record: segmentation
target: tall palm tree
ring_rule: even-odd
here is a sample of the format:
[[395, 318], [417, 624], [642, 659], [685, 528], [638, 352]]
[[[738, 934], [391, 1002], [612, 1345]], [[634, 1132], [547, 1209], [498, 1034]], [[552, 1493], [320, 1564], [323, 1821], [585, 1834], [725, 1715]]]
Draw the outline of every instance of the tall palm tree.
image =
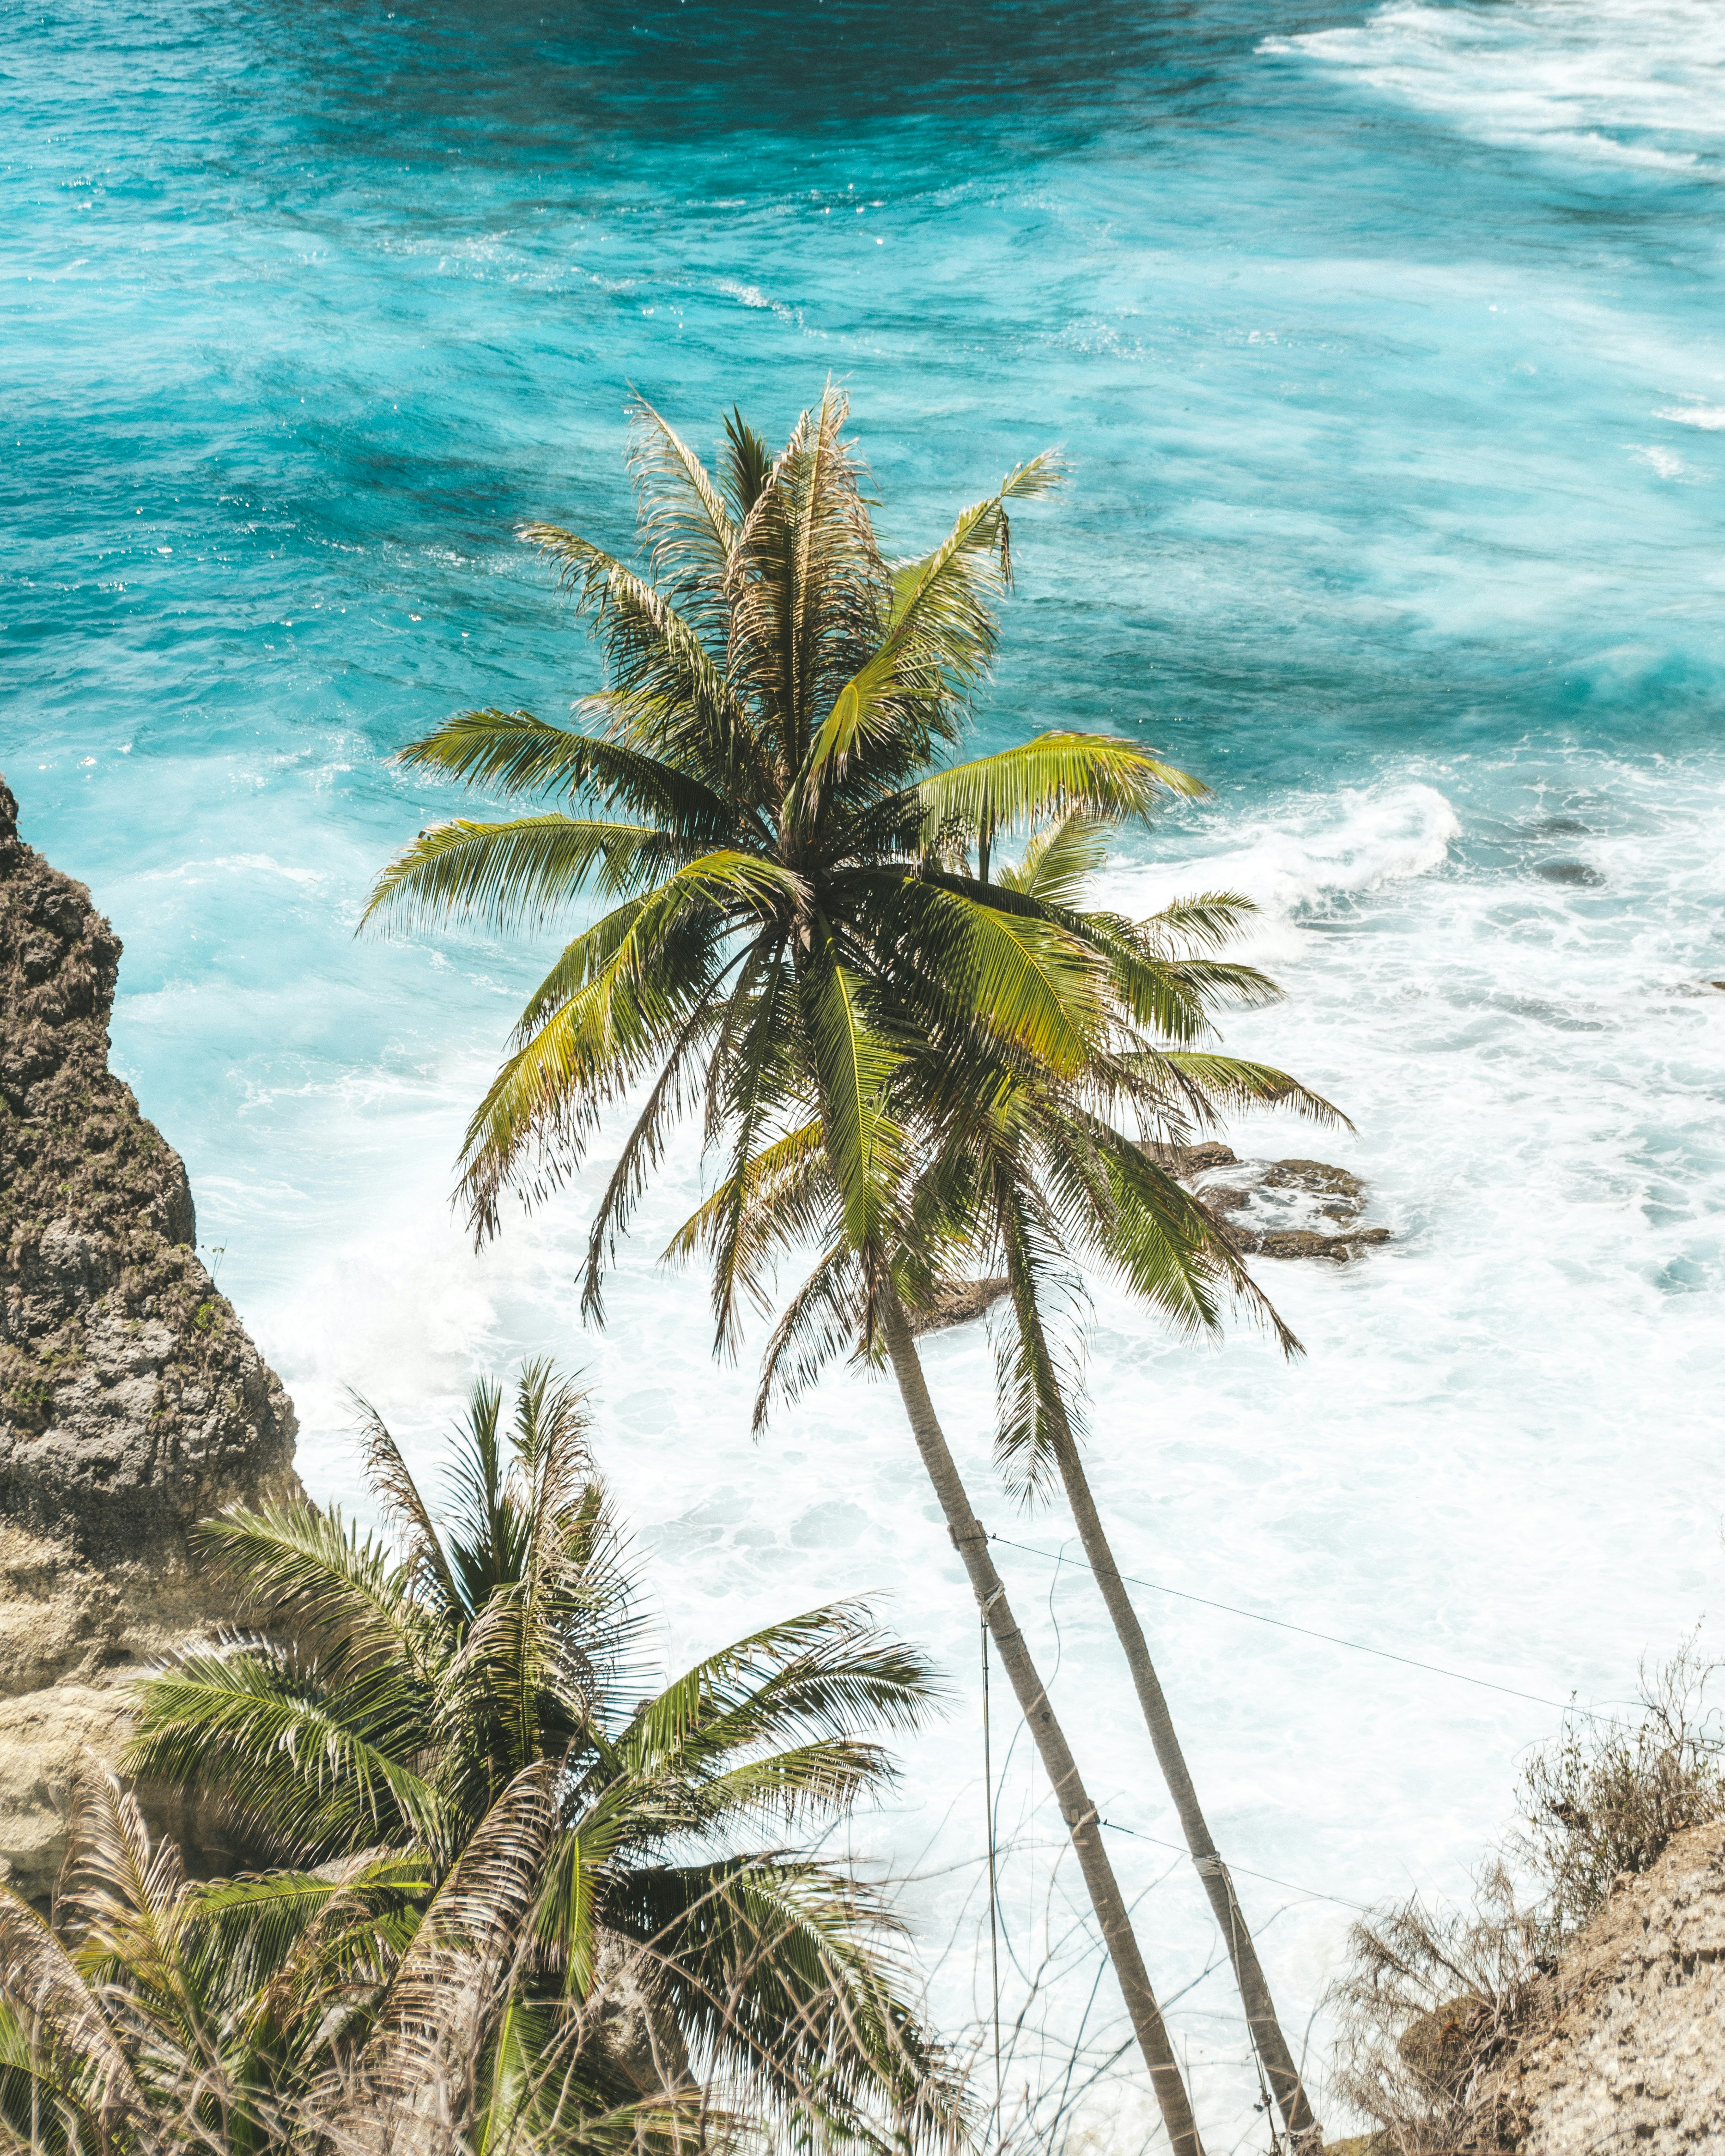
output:
[[932, 1695], [927, 1665], [846, 1604], [816, 1610], [743, 1638], [644, 1699], [632, 1580], [586, 1450], [581, 1398], [543, 1364], [528, 1366], [506, 1430], [499, 1389], [480, 1383], [454, 1454], [449, 1513], [438, 1521], [380, 1419], [367, 1417], [370, 1482], [399, 1537], [392, 1548], [304, 1502], [205, 1522], [197, 1540], [271, 1623], [272, 1637], [182, 1658], [143, 1685], [126, 1767], [201, 1798], [298, 1890], [325, 1966], [336, 1953], [313, 1881], [334, 1865], [349, 1907], [383, 1897], [401, 1931], [388, 1954], [367, 1935], [365, 1969], [344, 1969], [341, 2041], [296, 2071], [310, 2101], [361, 2139], [434, 2085], [442, 2121], [483, 2143], [610, 2134], [641, 2112], [642, 2130], [711, 2133], [726, 2105], [820, 2145], [935, 2146], [964, 2129], [958, 2085], [901, 1995], [888, 1911], [848, 1870], [757, 1841], [764, 1825], [800, 1830], [832, 1820], [892, 1778], [890, 1758], [858, 1726], [913, 1727]]
[[[1259, 971], [1217, 956], [1252, 911], [1248, 901], [1219, 892], [1180, 901], [1144, 922], [1079, 910], [1086, 883], [1106, 856], [1106, 826], [1076, 812], [1034, 836], [1021, 864], [999, 869], [999, 883], [1082, 932], [1102, 957], [1114, 1038], [1073, 1075], [1030, 1065], [972, 1034], [950, 1039], [939, 1029], [896, 1070], [893, 1090], [902, 1122], [920, 1132], [909, 1264], [927, 1300], [968, 1271], [1006, 1270], [1011, 1321], [1001, 1357], [999, 1455], [1009, 1481], [1034, 1501], [1057, 1471], [1129, 1666], [1157, 1755], [1237, 1976], [1253, 2040], [1288, 2132], [1303, 2149], [1321, 2146], [1321, 2133], [1283, 2032], [1238, 1898], [1208, 1828], [1137, 1618], [1113, 1558], [1076, 1440], [1067, 1404], [1077, 1384], [1077, 1358], [1057, 1349], [1050, 1307], [1070, 1306], [1076, 1262], [1111, 1275], [1179, 1330], [1214, 1332], [1228, 1303], [1243, 1304], [1293, 1353], [1298, 1347], [1208, 1213], [1168, 1173], [1168, 1150], [1240, 1107], [1285, 1107], [1324, 1123], [1344, 1122], [1332, 1106], [1279, 1070], [1214, 1052], [1213, 1013], [1220, 1004], [1265, 1003], [1279, 993]], [[867, 1282], [842, 1232], [840, 1194], [820, 1161], [791, 1164], [763, 1153], [711, 1197], [672, 1243], [680, 1255], [711, 1237], [715, 1223], [741, 1204], [752, 1250], [799, 1250], [819, 1223], [821, 1256], [770, 1342], [755, 1409], [758, 1430], [775, 1397], [793, 1398], [833, 1356], [867, 1336]], [[1122, 1110], [1137, 1120], [1137, 1140], [1116, 1127]]]
[[[1213, 1014], [1219, 1004], [1265, 1003], [1279, 993], [1255, 968], [1214, 960], [1252, 911], [1248, 901], [1212, 893], [1136, 923], [1112, 916], [1101, 920], [1120, 1050], [1133, 1084], [1070, 1083], [1046, 1072], [1028, 1075], [1001, 1064], [989, 1086], [937, 1081], [941, 1137], [924, 1174], [966, 1219], [968, 1245], [988, 1267], [1004, 1265], [1011, 1320], [1000, 1361], [999, 1459], [1027, 1499], [1041, 1494], [1050, 1466], [1058, 1472], [1084, 1551], [1124, 1653], [1161, 1770], [1235, 1974], [1255, 2048], [1286, 2130], [1299, 2150], [1320, 2153], [1323, 2138], [1280, 2020], [1231, 1877], [1210, 1834], [1141, 1625], [1111, 1551], [1076, 1438], [1068, 1403], [1078, 1389], [1079, 1358], [1059, 1352], [1051, 1336], [1050, 1304], [1070, 1306], [1073, 1260], [1109, 1274], [1182, 1332], [1216, 1332], [1226, 1302], [1243, 1304], [1293, 1353], [1296, 1342], [1205, 1210], [1193, 1205], [1153, 1154], [1147, 1172], [1107, 1174], [1097, 1145], [1120, 1138], [1102, 1119], [1108, 1091], [1130, 1106], [1164, 1157], [1230, 1109], [1281, 1107], [1327, 1125], [1346, 1124], [1332, 1105], [1280, 1070], [1214, 1052]], [[1020, 865], [1001, 870], [1006, 886], [1068, 913], [1076, 910], [1106, 853], [1106, 827], [1073, 814], [1034, 836]]]
[[1010, 579], [1009, 505], [1047, 490], [1057, 473], [1046, 457], [1020, 466], [921, 558], [890, 564], [879, 551], [839, 394], [829, 388], [777, 456], [734, 414], [716, 475], [649, 407], [637, 410], [634, 456], [644, 573], [571, 531], [530, 526], [598, 634], [608, 679], [572, 728], [494, 709], [459, 715], [401, 752], [405, 764], [548, 804], [501, 820], [454, 819], [424, 832], [385, 869], [367, 916], [403, 929], [457, 917], [534, 927], [595, 895], [608, 908], [567, 942], [521, 1014], [511, 1051], [469, 1125], [461, 1189], [479, 1235], [495, 1232], [506, 1188], [536, 1201], [577, 1168], [605, 1117], [645, 1087], [591, 1228], [584, 1306], [599, 1317], [604, 1265], [683, 1110], [701, 1106], [708, 1142], [726, 1158], [722, 1203], [703, 1214], [720, 1347], [731, 1348], [750, 1299], [766, 1301], [749, 1196], [761, 1177], [809, 1193], [814, 1231], [825, 1188], [835, 1192], [841, 1254], [798, 1301], [798, 1324], [855, 1268], [866, 1346], [891, 1360], [927, 1471], [1059, 1801], [1174, 2146], [1199, 2156], [1198, 2131], [1091, 1803], [1009, 1604], [930, 1400], [908, 1318], [934, 1262], [914, 1218], [916, 1127], [900, 1114], [904, 1075], [931, 1042], [1070, 1078], [1108, 1052], [1108, 953], [1084, 923], [988, 877], [990, 852], [1004, 834], [1074, 812], [1117, 819], [1203, 788], [1131, 741], [1054, 732], [996, 755], [950, 762], [996, 643], [995, 603]]

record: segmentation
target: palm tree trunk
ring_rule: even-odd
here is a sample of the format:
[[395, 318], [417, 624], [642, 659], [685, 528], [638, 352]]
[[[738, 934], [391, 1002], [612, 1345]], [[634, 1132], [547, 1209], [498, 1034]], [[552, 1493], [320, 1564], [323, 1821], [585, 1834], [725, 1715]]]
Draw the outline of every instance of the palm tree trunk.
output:
[[1139, 1622], [1114, 1560], [1064, 1411], [1055, 1410], [1056, 1458], [1087, 1562], [1097, 1582], [1124, 1652], [1157, 1757], [1190, 1851], [1230, 1954], [1254, 2042], [1286, 2128], [1298, 2150], [1320, 2156], [1323, 2139], [1276, 2015], [1275, 2006], [1230, 1876], [1209, 1832]]
[[916, 1349], [896, 1294], [889, 1286], [881, 1300], [887, 1350], [920, 1452], [993, 1640], [1056, 1796], [1154, 2088], [1174, 2156], [1204, 2156], [1187, 2092], [1101, 1832], [1099, 1814], [1088, 1795], [989, 1554], [986, 1532], [976, 1518], [934, 1411]]

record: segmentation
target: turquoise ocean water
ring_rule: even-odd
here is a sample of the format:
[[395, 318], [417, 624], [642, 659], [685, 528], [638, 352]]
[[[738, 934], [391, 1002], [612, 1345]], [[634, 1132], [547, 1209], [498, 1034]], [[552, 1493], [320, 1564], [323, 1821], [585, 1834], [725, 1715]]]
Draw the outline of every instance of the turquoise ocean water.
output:
[[[836, 375], [906, 550], [1031, 449], [1064, 444], [1074, 485], [1017, 527], [1020, 587], [980, 730], [994, 742], [1065, 723], [1136, 732], [1210, 781], [1215, 798], [1127, 844], [1114, 880], [1122, 898], [1230, 880], [1264, 902], [1262, 952], [1291, 993], [1232, 1038], [1297, 1068], [1354, 1116], [1357, 1139], [1243, 1132], [1250, 1149], [1343, 1156], [1369, 1178], [1394, 1245], [1348, 1272], [1265, 1270], [1309, 1354], [1286, 1369], [1256, 1342], [1176, 1349], [1101, 1292], [1091, 1353], [1096, 1470], [1133, 1572], [1538, 1694], [1611, 1702], [1720, 1595], [1717, 1406], [1725, 1239], [1725, 746], [1724, 19], [1707, 0], [1498, 0], [1476, 6], [1130, 5], [473, 7], [44, 1], [1, 7], [0, 757], [33, 841], [90, 885], [126, 941], [116, 1060], [189, 1163], [211, 1262], [299, 1402], [309, 1486], [352, 1501], [342, 1388], [362, 1386], [422, 1448], [472, 1370], [550, 1348], [594, 1376], [603, 1461], [649, 1549], [668, 1654], [835, 1593], [870, 1590], [952, 1672], [952, 1707], [857, 1844], [896, 1867], [942, 2015], [973, 2015], [980, 1817], [973, 1620], [886, 1392], [841, 1378], [752, 1448], [747, 1371], [711, 1370], [700, 1288], [650, 1262], [696, 1182], [687, 1159], [644, 1222], [601, 1338], [580, 1332], [571, 1286], [587, 1188], [475, 1260], [443, 1203], [459, 1128], [538, 953], [511, 946], [357, 943], [352, 926], [376, 866], [448, 798], [386, 767], [391, 747], [452, 708], [484, 701], [558, 711], [594, 680], [591, 657], [511, 531], [529, 513], [624, 541], [623, 403], [634, 385], [704, 444], [733, 399], [773, 434]], [[1223, 1845], [1240, 1866], [1288, 2020], [1307, 2025], [1355, 1901], [1460, 1887], [1556, 1712], [1146, 1594], [1165, 1674]], [[1199, 1892], [1168, 1849], [1119, 1840], [1214, 2144], [1259, 2146], [1237, 2024]], [[1152, 1838], [1174, 1831], [1081, 1574], [1007, 1553], [1109, 1818]], [[1091, 1971], [1020, 1745], [1002, 1800], [1012, 1999], [1054, 1952], [1014, 2071], [1034, 2090], [1085, 2010]], [[979, 1334], [941, 1342], [930, 1365], [991, 1524], [1053, 1552], [1061, 1518], [1014, 1519], [986, 1469], [988, 1353]], [[1112, 2146], [1137, 2146], [1142, 2113], [1106, 2076], [1086, 2113]], [[1106, 1988], [1085, 2027], [1098, 2063], [1120, 2033]]]

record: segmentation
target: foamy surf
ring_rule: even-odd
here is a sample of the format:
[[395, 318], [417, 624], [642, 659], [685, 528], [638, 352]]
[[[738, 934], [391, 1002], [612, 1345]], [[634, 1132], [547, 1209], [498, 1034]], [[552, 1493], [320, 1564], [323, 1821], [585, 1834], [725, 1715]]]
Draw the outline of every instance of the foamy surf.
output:
[[1347, 70], [1374, 90], [1488, 141], [1573, 160], [1717, 177], [1725, 146], [1725, 107], [1718, 91], [1725, 60], [1725, 20], [1708, 0], [1516, 0], [1513, 5], [1436, 7], [1418, 0], [1392, 0], [1358, 24], [1264, 40], [1266, 54], [1302, 55], [1324, 66]]
[[[1162, 834], [1155, 858], [1111, 870], [1105, 895], [1135, 911], [1194, 888], [1242, 888], [1262, 909], [1255, 948], [1289, 991], [1285, 1004], [1229, 1025], [1229, 1045], [1294, 1069], [1353, 1117], [1352, 1137], [1260, 1116], [1229, 1132], [1242, 1154], [1341, 1159], [1365, 1177], [1392, 1243], [1348, 1269], [1260, 1263], [1256, 1270], [1307, 1351], [1291, 1365], [1250, 1332], [1212, 1348], [1178, 1346], [1105, 1281], [1090, 1284], [1091, 1457], [1126, 1569], [1142, 1578], [1450, 1666], [1551, 1701], [1624, 1699], [1640, 1652], [1671, 1642], [1716, 1596], [1716, 1518], [1692, 1493], [1707, 1486], [1715, 1438], [1702, 1405], [1725, 1271], [1725, 996], [1703, 985], [1717, 961], [1717, 759], [1648, 772], [1579, 755], [1399, 771], [1327, 797], [1303, 789]], [[336, 1158], [367, 1158], [371, 1205], [248, 1313], [301, 1405], [305, 1475], [324, 1496], [357, 1496], [344, 1388], [363, 1389], [428, 1466], [470, 1371], [549, 1348], [594, 1383], [601, 1459], [644, 1548], [665, 1656], [686, 1660], [757, 1621], [842, 1594], [867, 1594], [942, 1659], [952, 1712], [907, 1752], [901, 1802], [855, 1827], [856, 1845], [921, 1881], [906, 1889], [948, 2020], [975, 2010], [980, 1753], [974, 1615], [888, 1385], [841, 1368], [756, 1445], [747, 1435], [754, 1367], [715, 1365], [703, 1283], [658, 1266], [657, 1253], [702, 1190], [692, 1141], [674, 1151], [609, 1282], [606, 1331], [581, 1326], [577, 1283], [588, 1218], [609, 1164], [605, 1144], [566, 1194], [478, 1256], [441, 1199], [465, 1111], [490, 1068], [478, 1034], [413, 1085], [274, 1104], [315, 1121]], [[1297, 1889], [1242, 1881], [1277, 1983], [1295, 1999], [1321, 1992], [1354, 1904], [1406, 1890], [1455, 1891], [1507, 1810], [1518, 1753], [1555, 1727], [1558, 1712], [1398, 1669], [1145, 1591], [1141, 1602], [1218, 1834], [1237, 1863]], [[1204, 2102], [1222, 2105], [1238, 2064], [1235, 2007], [1210, 1961], [1210, 1931], [1082, 1573], [1010, 1548], [1000, 1552], [1016, 1607], [1056, 1680], [1133, 1891], [1144, 1893], [1155, 1968]], [[1001, 1794], [1006, 1918], [1019, 1955], [1071, 1958], [1045, 2004], [1052, 2046], [1084, 1987], [1055, 1817], [1022, 1747], [1009, 1748]], [[1059, 1512], [1023, 1517], [1003, 1497], [989, 1463], [991, 1353], [982, 1326], [929, 1341], [930, 1381], [988, 1526], [1054, 1556], [1068, 1534]], [[1640, 1460], [1634, 1543], [1621, 1536], [1624, 1445]]]

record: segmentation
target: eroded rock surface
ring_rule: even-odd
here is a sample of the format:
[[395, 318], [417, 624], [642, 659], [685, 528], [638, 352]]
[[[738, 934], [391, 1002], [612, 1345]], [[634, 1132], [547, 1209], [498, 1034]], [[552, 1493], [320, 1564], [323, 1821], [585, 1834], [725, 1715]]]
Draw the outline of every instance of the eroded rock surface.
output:
[[942, 1291], [927, 1310], [911, 1312], [909, 1322], [911, 1332], [917, 1336], [968, 1322], [981, 1316], [1007, 1294], [1011, 1283], [1003, 1276], [958, 1283]]
[[1595, 2156], [1595, 2152], [1635, 2150], [1639, 2156], [1694, 2156], [1725, 2148], [1725, 1822], [1692, 1829], [1675, 1839], [1654, 1868], [1640, 1878], [1625, 1875], [1556, 1969], [1548, 2012], [1517, 2054], [1509, 2088], [1510, 2140], [1518, 2156]]
[[292, 1405], [196, 1255], [193, 1205], [183, 1164], [108, 1067], [108, 1030], [121, 946], [82, 887], [18, 839], [14, 798], [0, 779], [0, 1872], [32, 1897], [48, 1892], [64, 1845], [59, 1806], [88, 1748], [110, 1749], [122, 1720], [125, 1686], [152, 1657], [222, 1621], [228, 1608], [187, 1558], [186, 1532], [194, 1521], [234, 1501], [254, 1502], [294, 1489]]
[[[1365, 1183], [1348, 1171], [1317, 1160], [1243, 1161], [1224, 1142], [1209, 1140], [1189, 1147], [1156, 1146], [1154, 1156], [1209, 1211], [1228, 1242], [1242, 1255], [1343, 1263], [1392, 1240], [1390, 1229], [1361, 1223], [1368, 1195]], [[911, 1330], [918, 1335], [966, 1323], [983, 1315], [1008, 1293], [1009, 1281], [1001, 1276], [966, 1282], [945, 1291], [927, 1311], [913, 1314]]]
[[1348, 1171], [1314, 1159], [1292, 1158], [1273, 1162], [1241, 1161], [1225, 1143], [1209, 1142], [1189, 1147], [1158, 1147], [1158, 1155], [1168, 1169], [1204, 1204], [1236, 1250], [1276, 1259], [1311, 1258], [1344, 1263], [1392, 1239], [1389, 1228], [1362, 1224], [1368, 1195], [1364, 1182]]

